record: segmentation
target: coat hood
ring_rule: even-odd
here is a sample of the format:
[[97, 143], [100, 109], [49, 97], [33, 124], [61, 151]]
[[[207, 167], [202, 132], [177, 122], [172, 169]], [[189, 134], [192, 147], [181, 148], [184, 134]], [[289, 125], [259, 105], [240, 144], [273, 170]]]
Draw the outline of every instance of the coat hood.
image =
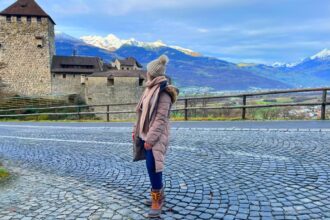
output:
[[179, 89], [177, 88], [172, 85], [168, 85], [165, 89], [165, 90], [170, 96], [172, 101], [172, 105], [173, 104], [177, 101], [179, 93]]

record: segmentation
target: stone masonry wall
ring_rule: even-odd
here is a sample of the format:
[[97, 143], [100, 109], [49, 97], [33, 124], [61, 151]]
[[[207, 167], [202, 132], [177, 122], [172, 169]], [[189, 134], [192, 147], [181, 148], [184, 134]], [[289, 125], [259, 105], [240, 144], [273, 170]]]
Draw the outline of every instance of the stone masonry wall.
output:
[[[81, 74], [63, 73], [59, 74], [60, 73], [53, 73], [52, 76], [52, 94], [55, 95], [62, 95], [75, 94], [79, 94], [83, 99], [85, 96], [85, 88], [84, 84], [81, 83]], [[65, 74], [65, 78], [64, 79], [64, 74]]]
[[[33, 16], [31, 22], [28, 22], [26, 17], [22, 16], [20, 23], [15, 16], [11, 16], [11, 22], [7, 22], [5, 16], [0, 16], [0, 42], [1, 46], [0, 51], [0, 62], [5, 64], [6, 68], [0, 70], [0, 76], [7, 85], [6, 91], [9, 92], [21, 95], [38, 95], [36, 96], [51, 94], [51, 60], [55, 52], [55, 47], [54, 24], [47, 18], [41, 18], [41, 22], [38, 22], [36, 18]], [[42, 43], [43, 47], [37, 47]]]
[[[98, 104], [107, 104], [130, 103], [137, 103], [145, 88], [139, 85], [139, 78], [135, 77], [114, 77], [114, 85], [109, 85], [107, 77], [89, 77], [87, 82], [86, 89], [86, 98], [87, 104], [91, 105]], [[136, 116], [135, 113], [131, 114], [127, 114], [118, 114], [110, 115], [110, 119], [135, 119]], [[110, 106], [110, 111], [130, 111], [135, 109], [135, 105], [128, 106]], [[97, 111], [106, 111], [106, 107], [95, 107], [94, 110]], [[106, 120], [106, 115], [97, 115], [104, 120]]]

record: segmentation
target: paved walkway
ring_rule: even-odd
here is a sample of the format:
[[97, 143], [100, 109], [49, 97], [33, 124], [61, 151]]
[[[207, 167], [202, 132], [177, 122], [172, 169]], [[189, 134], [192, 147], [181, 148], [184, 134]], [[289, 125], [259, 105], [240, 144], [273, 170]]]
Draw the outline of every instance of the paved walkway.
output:
[[[233, 122], [233, 123], [195, 123], [175, 123], [171, 132], [171, 150], [168, 155], [165, 176], [167, 202], [162, 219], [330, 219], [330, 122], [269, 122], [262, 124]], [[143, 162], [131, 163], [130, 123], [95, 124], [35, 123], [0, 123], [0, 157], [16, 176], [10, 183], [0, 187], [0, 219], [144, 219], [143, 213], [148, 209], [140, 201], [147, 196], [149, 188], [147, 173]]]

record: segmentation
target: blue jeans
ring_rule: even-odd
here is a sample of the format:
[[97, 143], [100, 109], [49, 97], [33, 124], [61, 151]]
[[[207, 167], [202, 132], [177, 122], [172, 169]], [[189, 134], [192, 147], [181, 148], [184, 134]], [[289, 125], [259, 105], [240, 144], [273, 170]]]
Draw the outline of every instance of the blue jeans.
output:
[[[156, 173], [155, 161], [152, 150], [147, 150], [145, 151], [146, 161], [146, 165], [148, 172], [152, 188], [152, 189], [157, 190], [159, 190], [163, 188], [162, 177], [162, 172], [160, 172]], [[144, 143], [146, 141], [143, 141], [143, 145]]]

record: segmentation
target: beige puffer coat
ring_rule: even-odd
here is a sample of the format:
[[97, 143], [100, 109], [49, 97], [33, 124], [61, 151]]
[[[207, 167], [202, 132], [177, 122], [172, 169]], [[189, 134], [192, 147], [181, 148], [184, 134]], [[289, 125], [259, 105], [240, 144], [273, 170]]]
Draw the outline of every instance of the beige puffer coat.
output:
[[[155, 113], [151, 119], [149, 126], [149, 130], [146, 138], [144, 141], [152, 145], [152, 149], [155, 161], [156, 172], [162, 172], [164, 169], [165, 156], [168, 148], [169, 142], [170, 129], [169, 122], [169, 115], [172, 104], [176, 102], [179, 91], [174, 86], [168, 85], [159, 95], [159, 99], [158, 106]], [[133, 132], [134, 132], [136, 137], [137, 137], [139, 129], [138, 127], [140, 118], [143, 111], [137, 111], [137, 122], [134, 126]], [[144, 155], [134, 155], [134, 158], [142, 158]], [[134, 154], [143, 152], [133, 149]], [[134, 144], [133, 147], [136, 148], [136, 144]]]

